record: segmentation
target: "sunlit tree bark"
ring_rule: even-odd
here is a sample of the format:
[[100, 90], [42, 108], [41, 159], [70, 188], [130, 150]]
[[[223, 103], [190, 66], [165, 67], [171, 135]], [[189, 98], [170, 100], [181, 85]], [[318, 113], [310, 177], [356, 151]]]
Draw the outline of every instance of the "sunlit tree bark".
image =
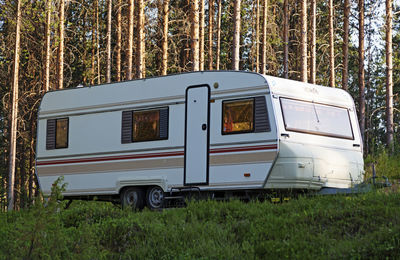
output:
[[121, 81], [121, 52], [122, 32], [122, 17], [121, 13], [122, 5], [122, 0], [118, 0], [117, 13], [117, 31], [116, 50], [116, 71], [117, 77], [116, 79], [118, 82]]
[[107, 4], [108, 9], [107, 18], [107, 65], [106, 82], [109, 83], [111, 82], [111, 68], [112, 64], [111, 47], [111, 38], [112, 18], [112, 0], [108, 0], [108, 6]]
[[329, 50], [330, 70], [330, 76], [329, 80], [330, 84], [330, 87], [335, 87], [335, 64], [334, 45], [334, 35], [333, 20], [334, 8], [333, 4], [333, 0], [329, 0]]
[[301, 50], [300, 48], [301, 56], [301, 66], [300, 77], [301, 81], [306, 82], [307, 82], [307, 0], [302, 0], [301, 3]]
[[198, 71], [199, 69], [199, 5], [198, 0], [194, 0], [190, 2], [191, 8], [191, 15], [192, 19], [191, 24], [191, 39], [192, 59], [192, 70], [194, 71]]
[[348, 62], [349, 54], [348, 56], [349, 46], [349, 28], [350, 8], [350, 0], [344, 0], [344, 22], [343, 31], [344, 29], [343, 36], [343, 60], [342, 81], [342, 87], [344, 90], [348, 90]]
[[364, 52], [365, 54], [364, 45], [364, 0], [359, 0], [358, 4], [359, 8], [359, 77], [358, 81], [359, 85], [359, 122], [362, 138], [364, 141], [365, 129], [365, 83], [364, 78], [365, 80], [364, 63]]
[[239, 65], [240, 57], [239, 58], [240, 51], [239, 53], [240, 47], [240, 33], [241, 21], [240, 12], [241, 4], [241, 0], [235, 0], [234, 3], [234, 12], [233, 16], [234, 26], [233, 45], [232, 52], [232, 69], [235, 70], [239, 70]]
[[145, 76], [145, 42], [144, 23], [145, 25], [144, 18], [144, 0], [137, 0], [138, 11], [137, 22], [137, 42], [136, 47], [137, 45], [136, 60], [137, 60], [136, 75], [137, 78], [144, 78]]
[[220, 68], [220, 62], [221, 36], [221, 18], [222, 4], [222, 0], [218, 0], [218, 6], [217, 23], [217, 35], [216, 58], [216, 69], [219, 70]]
[[134, 25], [134, 0], [129, 0], [129, 4], [128, 23], [128, 35], [127, 58], [126, 56], [127, 62], [127, 68], [126, 77], [127, 81], [132, 79], [133, 61], [133, 43], [134, 31], [133, 33]]
[[394, 132], [393, 125], [393, 63], [392, 30], [393, 10], [392, 12], [393, 6], [393, 0], [386, 0], [386, 60], [386, 101], [387, 133], [387, 144], [390, 148], [393, 153], [394, 151], [393, 143], [394, 141], [393, 136]]
[[21, 16], [21, 0], [17, 0], [17, 16], [15, 40], [14, 66], [13, 72], [12, 103], [11, 119], [10, 138], [10, 143], [9, 166], [9, 179], [8, 186], [9, 184], [8, 195], [8, 211], [12, 211], [14, 208], [14, 189], [16, 166], [16, 140], [17, 136], [18, 114], [18, 90], [19, 86], [18, 82], [19, 74], [20, 47], [20, 38]]
[[63, 82], [64, 76], [63, 72], [64, 66], [64, 25], [65, 17], [64, 19], [65, 5], [65, 0], [60, 0], [59, 9], [59, 36], [58, 57], [58, 89], [63, 89]]
[[47, 0], [46, 3], [46, 26], [45, 24], [46, 30], [46, 46], [45, 63], [44, 84], [43, 91], [46, 92], [50, 90], [50, 67], [51, 47], [51, 5], [52, 1], [51, 0]]
[[200, 39], [199, 48], [199, 68], [202, 72], [204, 69], [204, 44], [205, 40], [204, 31], [205, 31], [204, 26], [205, 13], [204, 6], [204, 0], [200, 0], [200, 4], [199, 21], [199, 41]]
[[288, 0], [284, 0], [284, 15], [283, 13], [284, 19], [284, 31], [283, 35], [284, 47], [284, 58], [283, 60], [284, 78], [288, 78], [289, 66], [288, 67], [289, 51], [289, 15]]
[[316, 4], [317, 0], [311, 0], [311, 49], [310, 54], [311, 52], [310, 59], [310, 83], [315, 84], [316, 82]]
[[95, 8], [96, 26], [96, 47], [97, 71], [97, 84], [101, 84], [101, 80], [100, 65], [100, 49], [99, 44], [100, 40], [99, 23], [99, 1], [97, 0], [95, 2]]
[[256, 63], [255, 68], [255, 72], [257, 72], [258, 74], [260, 67], [260, 34], [260, 0], [257, 0], [256, 3], [256, 22], [255, 41], [255, 48], [256, 46], [255, 55]]
[[263, 17], [263, 27], [262, 46], [262, 53], [261, 68], [261, 72], [262, 74], [266, 74], [267, 70], [266, 66], [267, 64], [267, 28], [268, 10], [268, 0], [264, 0]]
[[208, 24], [209, 22], [208, 31], [208, 68], [209, 70], [213, 70], [213, 32], [214, 14], [214, 0], [209, 0], [209, 9]]
[[168, 63], [168, 31], [169, 25], [168, 27], [169, 19], [169, 0], [163, 0], [163, 21], [162, 50], [162, 70], [161, 74], [163, 75], [167, 75]]

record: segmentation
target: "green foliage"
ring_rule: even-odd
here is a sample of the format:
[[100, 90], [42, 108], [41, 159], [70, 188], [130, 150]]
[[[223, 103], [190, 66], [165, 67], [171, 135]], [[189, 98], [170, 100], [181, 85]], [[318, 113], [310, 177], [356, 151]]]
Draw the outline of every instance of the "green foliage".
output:
[[391, 180], [396, 180], [400, 179], [400, 155], [399, 153], [392, 155], [388, 154], [387, 150], [382, 149], [382, 151], [375, 155], [373, 154], [368, 156], [365, 160], [366, 176], [367, 178], [372, 177], [372, 162], [375, 166], [376, 175], [379, 177], [385, 176]]
[[[64, 209], [58, 204], [49, 202], [45, 207], [43, 203], [38, 203], [29, 210], [0, 214], [0, 238], [0, 259], [6, 258], [97, 259], [109, 258], [132, 259], [164, 259], [179, 258], [243, 259], [266, 258], [274, 259], [289, 258], [391, 258], [400, 256], [400, 193], [376, 191], [355, 196], [332, 196], [304, 197], [281, 204], [272, 204], [268, 202], [255, 202], [245, 203], [235, 200], [227, 202], [207, 201], [191, 202], [187, 207], [154, 212], [147, 210], [135, 212], [118, 208], [109, 203], [75, 201], [69, 209]], [[60, 186], [56, 185], [55, 190], [60, 191]], [[57, 191], [51, 196], [57, 198]]]

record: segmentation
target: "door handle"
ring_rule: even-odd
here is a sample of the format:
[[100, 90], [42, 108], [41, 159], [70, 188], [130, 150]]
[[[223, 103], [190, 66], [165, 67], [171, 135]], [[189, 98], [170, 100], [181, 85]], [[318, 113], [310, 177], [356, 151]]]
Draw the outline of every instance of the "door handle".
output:
[[202, 124], [202, 130], [206, 130], [207, 128], [207, 124]]

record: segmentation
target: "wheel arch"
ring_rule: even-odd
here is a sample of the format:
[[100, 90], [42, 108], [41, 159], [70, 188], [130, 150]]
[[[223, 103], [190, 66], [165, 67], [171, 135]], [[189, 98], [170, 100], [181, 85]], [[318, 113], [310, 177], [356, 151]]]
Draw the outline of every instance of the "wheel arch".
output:
[[152, 186], [158, 186], [165, 192], [167, 192], [168, 188], [167, 182], [165, 178], [159, 177], [161, 178], [136, 178], [122, 179], [118, 179], [116, 185], [116, 191], [119, 195], [125, 189], [129, 187], [136, 187], [146, 189]]

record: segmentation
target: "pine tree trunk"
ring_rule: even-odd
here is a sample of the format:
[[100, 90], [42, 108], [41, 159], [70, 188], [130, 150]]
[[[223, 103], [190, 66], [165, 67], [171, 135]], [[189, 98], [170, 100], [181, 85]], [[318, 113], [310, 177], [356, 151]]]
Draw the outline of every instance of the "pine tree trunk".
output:
[[126, 77], [127, 81], [132, 79], [133, 59], [133, 39], [134, 35], [133, 31], [134, 27], [134, 0], [129, 0], [129, 4], [128, 23], [128, 43], [127, 58], [126, 56], [127, 62], [127, 68]]
[[112, 64], [111, 47], [111, 39], [112, 19], [112, 0], [108, 0], [108, 5], [107, 24], [107, 68], [106, 81], [107, 83], [111, 83], [111, 68]]
[[349, 46], [349, 28], [350, 8], [350, 0], [345, 0], [344, 3], [344, 24], [343, 28], [344, 32], [343, 37], [343, 49], [342, 47], [343, 53], [343, 61], [342, 80], [342, 88], [347, 91], [348, 89], [348, 62], [349, 54], [348, 56]]
[[91, 83], [89, 84], [94, 85], [95, 83], [95, 62], [96, 58], [95, 51], [96, 46], [95, 27], [95, 19], [92, 18], [92, 26], [91, 43], [91, 48], [92, 46], [91, 55], [91, 80], [90, 78]]
[[262, 55], [261, 68], [261, 72], [262, 74], [266, 74], [267, 70], [266, 65], [267, 67], [267, 31], [268, 5], [268, 0], [264, 0], [264, 5], [263, 12], [264, 10], [263, 17], [263, 28], [262, 47]]
[[168, 27], [169, 19], [169, 0], [163, 0], [163, 29], [162, 48], [162, 75], [167, 75], [168, 61], [168, 33], [169, 25]]
[[217, 38], [216, 55], [216, 70], [219, 70], [220, 68], [220, 58], [221, 40], [221, 20], [222, 4], [222, 0], [218, 0], [218, 6], [217, 23]]
[[26, 202], [26, 155], [25, 146], [26, 148], [25, 142], [23, 139], [21, 146], [20, 158], [19, 165], [20, 170], [19, 191], [19, 208], [21, 209], [25, 208]]
[[65, 17], [64, 19], [65, 0], [60, 0], [59, 11], [59, 38], [58, 59], [58, 89], [63, 89], [63, 70], [64, 64], [63, 66], [64, 60], [64, 23]]
[[302, 0], [301, 5], [301, 66], [300, 77], [301, 81], [306, 82], [307, 82], [307, 0]]
[[260, 67], [260, 0], [257, 0], [256, 3], [256, 30], [255, 34], [256, 38], [255, 41], [256, 45], [255, 56], [256, 61], [255, 68], [255, 72], [257, 72], [258, 74]]
[[200, 26], [199, 31], [200, 46], [199, 51], [199, 69], [202, 71], [204, 71], [204, 44], [205, 40], [204, 31], [204, 18], [205, 20], [204, 0], [200, 0], [200, 6], [199, 21]]
[[288, 64], [289, 50], [289, 15], [288, 0], [284, 0], [284, 40], [284, 59], [283, 64], [284, 74], [284, 78], [288, 78], [289, 68]]
[[359, 122], [362, 138], [364, 141], [365, 129], [365, 84], [364, 77], [365, 79], [364, 64], [364, 0], [359, 0], [359, 40], [359, 94]]
[[198, 71], [199, 69], [199, 5], [198, 0], [194, 0], [190, 2], [191, 8], [192, 17], [191, 28], [191, 39], [192, 59], [192, 70], [194, 71]]
[[241, 19], [240, 15], [241, 5], [241, 0], [235, 0], [234, 3], [234, 15], [233, 13], [234, 27], [233, 43], [232, 54], [232, 70], [239, 70], [239, 63], [240, 59], [239, 54], [240, 54], [239, 49], [240, 51], [240, 37]]
[[393, 154], [394, 148], [393, 144], [394, 141], [393, 136], [394, 132], [393, 125], [393, 62], [392, 58], [393, 53], [392, 46], [392, 23], [393, 15], [392, 11], [393, 7], [393, 0], [386, 0], [386, 106], [387, 128], [387, 144]]
[[311, 20], [312, 18], [311, 25], [311, 43], [310, 72], [310, 82], [313, 84], [317, 83], [316, 82], [316, 1], [318, 0], [312, 0], [311, 3]]
[[[368, 63], [366, 71], [366, 102], [365, 106], [366, 108], [366, 112], [365, 129], [366, 129], [364, 139], [364, 151], [366, 156], [369, 152], [370, 136], [370, 131], [369, 131], [371, 127], [370, 120], [368, 120], [369, 116], [370, 116], [371, 112], [370, 113], [372, 103], [370, 98], [371, 94], [371, 70], [372, 58], [371, 48], [368, 49], [367, 57]], [[371, 45], [372, 43], [371, 35], [370, 33], [367, 37], [367, 41], [369, 46], [373, 46]], [[367, 30], [369, 31], [371, 27], [371, 24], [369, 24]]]
[[333, 20], [334, 8], [333, 4], [333, 0], [329, 0], [329, 48], [330, 68], [330, 87], [335, 87], [335, 65], [334, 46], [334, 35]]
[[20, 37], [21, 15], [21, 0], [17, 0], [17, 13], [15, 49], [14, 58], [13, 83], [13, 87], [11, 119], [10, 140], [9, 168], [9, 178], [8, 205], [8, 211], [12, 211], [14, 208], [14, 187], [16, 168], [16, 143], [17, 135], [18, 113], [18, 83], [19, 69], [20, 47]]
[[208, 68], [209, 70], [213, 70], [213, 32], [214, 14], [214, 0], [209, 0], [209, 17], [208, 36]]
[[96, 50], [97, 68], [97, 84], [101, 84], [100, 63], [100, 54], [99, 41], [100, 37], [99, 26], [99, 2], [100, 1], [96, 0], [95, 10], [96, 22]]
[[44, 84], [43, 91], [46, 92], [50, 90], [50, 67], [51, 47], [51, 0], [47, 0], [46, 3], [46, 46], [45, 63]]
[[116, 68], [117, 80], [118, 82], [121, 81], [121, 52], [122, 32], [122, 17], [121, 13], [122, 9], [122, 0], [118, 0], [117, 15], [117, 33], [116, 52]]
[[144, 78], [145, 76], [145, 50], [144, 23], [145, 25], [144, 18], [144, 1], [142, 0], [138, 0], [137, 5], [138, 3], [138, 7], [137, 28], [137, 56], [136, 54], [137, 62], [137, 67], [136, 74], [137, 78]]
[[34, 157], [35, 149], [34, 145], [35, 141], [35, 118], [33, 117], [31, 118], [30, 127], [30, 138], [29, 157], [29, 185], [28, 189], [29, 195], [29, 200], [31, 204], [33, 197], [34, 177], [35, 170], [34, 163], [35, 159]]
[[253, 4], [252, 6], [251, 21], [251, 45], [250, 50], [248, 56], [248, 60], [251, 62], [248, 62], [254, 72], [256, 71], [255, 61], [256, 43], [256, 4]]

